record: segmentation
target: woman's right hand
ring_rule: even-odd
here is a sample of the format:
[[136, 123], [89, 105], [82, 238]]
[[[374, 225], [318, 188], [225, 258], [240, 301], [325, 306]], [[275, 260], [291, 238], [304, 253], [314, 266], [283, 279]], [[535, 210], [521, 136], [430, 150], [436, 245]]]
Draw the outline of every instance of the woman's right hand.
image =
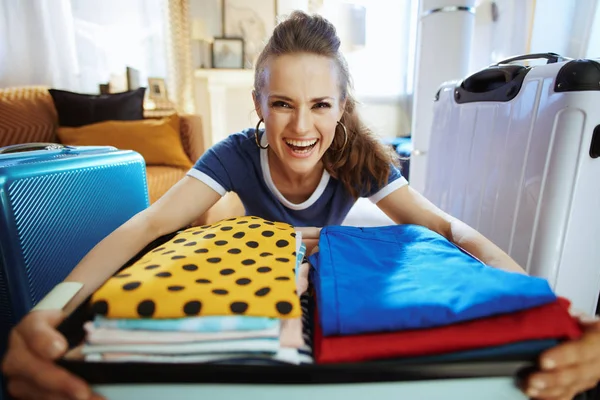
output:
[[28, 313], [11, 332], [7, 352], [2, 364], [2, 369], [7, 381], [8, 392], [16, 399], [30, 399], [41, 400], [48, 399], [99, 400], [103, 398], [92, 394], [90, 389], [86, 382], [57, 366], [54, 361], [64, 355], [68, 347], [66, 339], [56, 328], [65, 317], [63, 311], [45, 310], [40, 310]]

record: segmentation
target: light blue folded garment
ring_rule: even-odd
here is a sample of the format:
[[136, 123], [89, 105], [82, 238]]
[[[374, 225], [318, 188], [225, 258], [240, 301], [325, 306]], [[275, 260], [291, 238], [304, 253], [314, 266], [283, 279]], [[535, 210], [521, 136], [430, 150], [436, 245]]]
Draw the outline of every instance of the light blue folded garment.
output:
[[298, 275], [299, 269], [306, 252], [306, 247], [304, 243], [301, 243], [299, 250], [297, 253], [296, 259], [295, 274], [297, 277]]
[[247, 331], [272, 329], [280, 325], [280, 320], [276, 318], [241, 316], [215, 316], [193, 317], [174, 319], [111, 319], [100, 316], [96, 316], [94, 320], [94, 326], [98, 328], [106, 328], [128, 330], [178, 331], [185, 332], [212, 332], [235, 331]]

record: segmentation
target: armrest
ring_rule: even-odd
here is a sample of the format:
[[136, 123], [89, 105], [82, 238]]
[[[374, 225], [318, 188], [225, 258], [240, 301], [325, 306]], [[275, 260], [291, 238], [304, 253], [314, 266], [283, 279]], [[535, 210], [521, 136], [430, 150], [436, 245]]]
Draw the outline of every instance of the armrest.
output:
[[179, 115], [180, 119], [180, 134], [183, 147], [185, 152], [190, 159], [192, 163], [195, 163], [198, 159], [206, 150], [205, 141], [205, 137], [202, 125], [202, 119], [199, 115], [189, 114], [185, 114], [183, 115]]

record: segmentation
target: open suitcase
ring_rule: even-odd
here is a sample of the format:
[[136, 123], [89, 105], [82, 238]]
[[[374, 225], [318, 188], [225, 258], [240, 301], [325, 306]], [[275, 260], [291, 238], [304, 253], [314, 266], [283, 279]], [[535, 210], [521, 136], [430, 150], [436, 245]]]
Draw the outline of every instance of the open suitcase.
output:
[[[67, 357], [59, 361], [60, 365], [89, 382], [94, 391], [111, 400], [142, 398], [149, 400], [171, 398], [186, 400], [205, 398], [273, 400], [282, 398], [299, 400], [307, 398], [328, 400], [341, 398], [361, 400], [365, 398], [388, 399], [482, 399], [528, 399], [519, 388], [522, 379], [536, 367], [537, 357], [531, 353], [501, 355], [470, 357], [468, 361], [456, 359], [433, 360], [429, 358], [394, 359], [374, 361], [330, 364], [303, 363], [298, 365], [283, 363], [265, 364], [240, 361], [219, 361], [203, 363], [172, 363], [123, 361], [119, 362], [85, 361], [78, 357]], [[84, 322], [94, 319], [89, 298], [58, 327], [74, 349], [86, 339], [86, 332], [83, 328]], [[122, 267], [130, 266], [156, 247], [160, 247], [175, 236], [176, 232], [155, 240]], [[303, 315], [304, 321], [314, 321], [316, 301], [309, 301]], [[311, 323], [302, 328], [308, 344], [314, 343]]]
[[0, 149], [0, 358], [3, 354], [10, 329], [58, 283], [62, 281], [91, 248], [117, 227], [149, 205], [144, 158], [134, 151], [123, 151], [110, 147], [73, 147], [49, 144], [34, 143], [10, 146]]
[[[486, 68], [463, 80], [443, 83], [435, 99], [428, 171], [424, 195], [437, 206], [473, 227], [504, 250], [532, 275], [544, 277], [559, 295], [569, 298], [575, 308], [590, 314], [595, 314], [600, 290], [600, 245], [600, 191], [596, 185], [600, 172], [600, 81], [600, 62], [592, 60], [569, 60], [552, 53], [520, 56]], [[535, 58], [548, 60], [546, 64], [532, 67], [513, 63]]]
[[[528, 398], [519, 388], [520, 380], [535, 367], [535, 356], [512, 355], [490, 359], [474, 359], [468, 362], [417, 363], [409, 360], [335, 364], [303, 364], [297, 365], [280, 363], [276, 365], [211, 363], [180, 363], [105, 362], [73, 360], [67, 358], [59, 361], [60, 365], [89, 382], [95, 392], [110, 400], [125, 400], [141, 398], [152, 400], [171, 398], [186, 400], [210, 398], [227, 399], [275, 400], [283, 398], [297, 400], [305, 399], [326, 400], [343, 398], [361, 400], [368, 397], [379, 399], [462, 399], [519, 400]], [[83, 323], [93, 318], [88, 299], [58, 327], [73, 349], [85, 338]], [[173, 237], [169, 235], [158, 239], [149, 245], [125, 266], [132, 264], [146, 252]], [[312, 321], [314, 302], [308, 306]]]

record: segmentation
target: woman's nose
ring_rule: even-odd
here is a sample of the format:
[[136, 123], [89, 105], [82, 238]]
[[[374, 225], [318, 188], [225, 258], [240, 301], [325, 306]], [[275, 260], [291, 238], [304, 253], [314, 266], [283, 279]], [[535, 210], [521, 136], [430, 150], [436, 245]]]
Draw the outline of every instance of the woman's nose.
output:
[[309, 132], [312, 124], [312, 116], [309, 110], [303, 107], [297, 109], [293, 123], [295, 132], [299, 134]]

